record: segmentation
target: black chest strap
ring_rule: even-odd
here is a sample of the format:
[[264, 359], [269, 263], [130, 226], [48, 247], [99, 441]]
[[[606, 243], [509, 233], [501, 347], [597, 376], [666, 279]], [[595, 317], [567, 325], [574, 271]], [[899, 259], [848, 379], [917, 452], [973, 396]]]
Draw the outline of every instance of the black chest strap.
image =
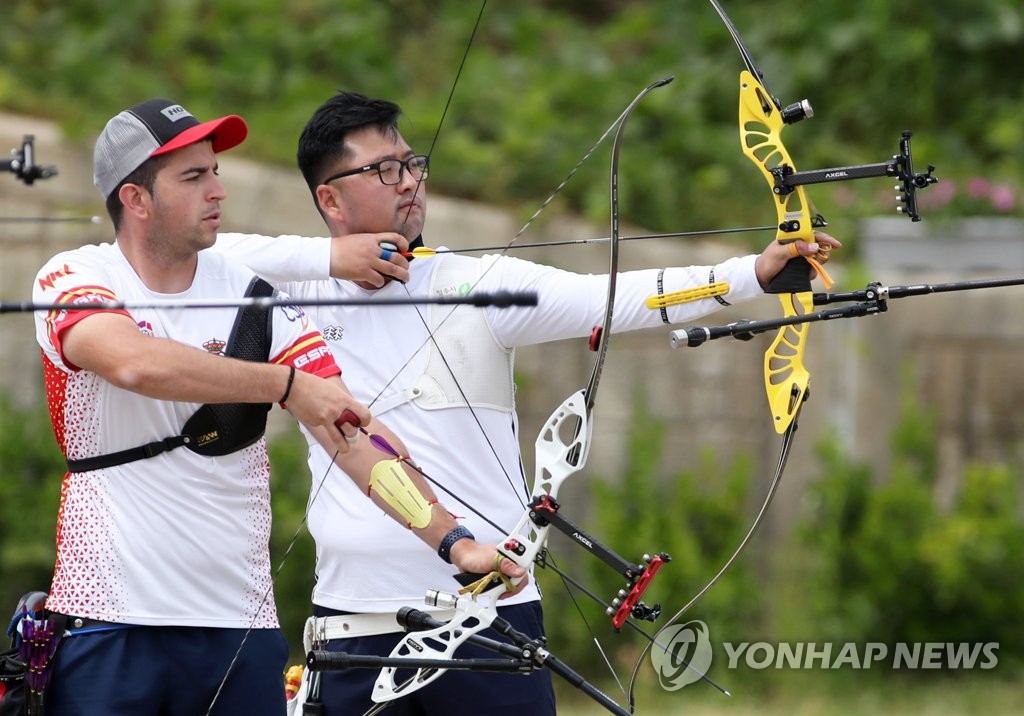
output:
[[[227, 403], [202, 405], [186, 422], [180, 434], [140, 446], [98, 456], [67, 461], [68, 471], [74, 473], [102, 469], [153, 457], [167, 451], [183, 446], [201, 455], [212, 456], [226, 455], [255, 443], [265, 432], [267, 417], [272, 405], [268, 403]], [[256, 362], [268, 362], [272, 341], [273, 309], [247, 306], [239, 309], [225, 349], [225, 356]], [[271, 297], [274, 293], [273, 287], [261, 278], [254, 277], [245, 293], [245, 297]]]

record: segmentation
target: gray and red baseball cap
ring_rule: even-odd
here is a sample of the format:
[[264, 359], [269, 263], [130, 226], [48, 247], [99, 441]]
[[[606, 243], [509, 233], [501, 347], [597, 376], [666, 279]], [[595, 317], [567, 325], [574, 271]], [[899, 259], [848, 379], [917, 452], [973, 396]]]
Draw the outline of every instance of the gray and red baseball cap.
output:
[[105, 199], [136, 169], [151, 157], [167, 153], [212, 137], [213, 151], [220, 152], [235, 147], [247, 137], [247, 125], [240, 116], [230, 115], [202, 123], [181, 105], [166, 99], [152, 99], [120, 112], [108, 122], [96, 143], [94, 151], [94, 183]]

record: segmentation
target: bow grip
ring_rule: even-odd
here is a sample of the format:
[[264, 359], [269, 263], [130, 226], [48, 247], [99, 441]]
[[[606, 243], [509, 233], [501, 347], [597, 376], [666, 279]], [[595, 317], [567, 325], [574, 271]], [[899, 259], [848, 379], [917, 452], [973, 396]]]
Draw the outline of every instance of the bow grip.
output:
[[[462, 587], [468, 587], [479, 582], [493, 573], [483, 573], [461, 572], [452, 576]], [[480, 591], [487, 591], [502, 584], [501, 578], [493, 575], [486, 585]]]
[[807, 292], [811, 290], [811, 274], [813, 267], [803, 256], [798, 256], [789, 260], [784, 267], [769, 283], [764, 292], [771, 294], [783, 294]]

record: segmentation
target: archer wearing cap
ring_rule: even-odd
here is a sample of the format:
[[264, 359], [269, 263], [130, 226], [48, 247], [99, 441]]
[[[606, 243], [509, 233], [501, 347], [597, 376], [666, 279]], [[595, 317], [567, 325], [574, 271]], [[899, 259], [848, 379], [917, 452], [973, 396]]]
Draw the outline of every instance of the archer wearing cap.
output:
[[247, 131], [243, 119], [232, 115], [203, 123], [172, 100], [154, 99], [120, 112], [109, 121], [97, 140], [94, 156], [94, 181], [107, 204], [117, 234], [110, 243], [83, 246], [52, 257], [35, 277], [32, 296], [42, 304], [85, 306], [119, 300], [127, 306], [35, 313], [51, 419], [68, 468], [61, 489], [56, 563], [46, 608], [67, 618], [68, 631], [51, 663], [47, 711], [64, 715], [161, 713], [274, 714], [284, 713], [283, 674], [287, 651], [274, 604], [269, 552], [270, 517], [269, 466], [263, 433], [271, 404], [287, 400], [287, 409], [332, 449], [345, 455], [351, 448], [334, 421], [348, 409], [364, 424], [370, 424], [370, 411], [353, 399], [339, 377], [340, 371], [313, 322], [296, 307], [257, 312], [222, 307], [192, 311], [145, 308], [157, 301], [196, 302], [274, 293], [250, 269], [206, 249], [216, 241], [225, 191], [218, 176], [217, 153], [242, 143]]
[[94, 151], [94, 183], [106, 201], [106, 207], [116, 229], [120, 228], [123, 204], [118, 195], [120, 187], [126, 183], [137, 184], [151, 191], [154, 178], [162, 163], [149, 160], [164, 156], [209, 138], [213, 154], [239, 145], [247, 137], [247, 127], [242, 117], [231, 115], [202, 123], [181, 105], [166, 99], [151, 99], [120, 112], [108, 122], [96, 143]]

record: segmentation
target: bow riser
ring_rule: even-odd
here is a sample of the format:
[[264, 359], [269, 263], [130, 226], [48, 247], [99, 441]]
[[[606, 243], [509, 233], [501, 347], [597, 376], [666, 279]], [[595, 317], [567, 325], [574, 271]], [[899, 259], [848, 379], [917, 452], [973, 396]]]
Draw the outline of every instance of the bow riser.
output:
[[[499, 586], [480, 596], [490, 599], [458, 597], [454, 605], [456, 613], [449, 622], [430, 630], [407, 633], [391, 653], [391, 657], [415, 659], [435, 659], [452, 660], [457, 649], [474, 635], [490, 626], [497, 615], [495, 601], [506, 588], [499, 582]], [[390, 666], [382, 668], [375, 682], [371, 698], [376, 703], [391, 701], [424, 687], [445, 673], [446, 669], [432, 668], [417, 668], [412, 676], [401, 683], [396, 682], [397, 667]], [[450, 595], [435, 594], [435, 599], [444, 599]]]
[[[567, 398], [552, 414], [540, 432], [535, 444], [536, 466], [533, 496], [554, 498], [563, 482], [585, 465], [593, 424], [588, 420], [584, 391], [580, 390]], [[503, 583], [499, 583], [476, 597], [460, 596], [455, 603], [455, 617], [443, 626], [431, 630], [407, 634], [392, 652], [391, 657], [451, 659], [455, 651], [471, 637], [489, 626], [497, 615], [497, 600], [507, 589]], [[498, 552], [522, 567], [529, 569], [546, 545], [550, 524], [537, 525], [528, 510], [498, 548]], [[443, 669], [417, 669], [412, 678], [400, 684], [395, 681], [396, 667], [381, 669], [374, 686], [373, 701], [378, 702], [393, 700], [425, 686], [443, 674]], [[569, 425], [579, 426], [571, 440], [564, 440]], [[571, 461], [574, 454], [579, 456], [575, 464]]]
[[[781, 172], [791, 171], [794, 165], [786, 148], [782, 142], [781, 133], [785, 125], [782, 115], [769, 97], [763, 85], [747, 70], [740, 72], [739, 89], [739, 121], [742, 151], [758, 167], [775, 194], [778, 225], [777, 238], [782, 244], [802, 239], [808, 242], [813, 241], [813, 229], [808, 200], [802, 186], [793, 187], [790, 191], [779, 190], [776, 177]], [[804, 276], [809, 277], [809, 265], [801, 259], [800, 261], [808, 270]]]
[[[580, 390], [568, 397], [550, 416], [540, 431], [535, 444], [535, 470], [532, 497], [548, 496], [555, 500], [562, 483], [585, 466], [591, 442], [593, 424], [589, 418], [586, 391]], [[566, 441], [565, 432], [571, 427], [573, 436]]]
[[[535, 445], [535, 476], [531, 505], [542, 500], [552, 503], [557, 496], [562, 483], [585, 465], [589, 452], [592, 424], [587, 415], [585, 393], [581, 390], [568, 397], [551, 415], [539, 433]], [[538, 557], [546, 548], [550, 523], [542, 519], [538, 520], [534, 509], [527, 509], [515, 527], [498, 547], [498, 552], [523, 568], [530, 569]], [[563, 438], [572, 425], [573, 437], [568, 441]]]
[[[810, 376], [803, 359], [806, 343], [808, 323], [790, 325], [778, 332], [764, 355], [764, 382], [776, 432], [782, 435], [789, 428], [805, 398], [809, 384]], [[802, 316], [809, 312], [813, 305], [813, 294], [809, 291], [799, 293], [779, 295], [785, 318]]]
[[[794, 165], [780, 135], [785, 125], [783, 116], [763, 85], [751, 72], [744, 70], [739, 75], [739, 128], [743, 153], [758, 167], [774, 194], [777, 217], [777, 240], [781, 243], [790, 243], [799, 239], [809, 243], [814, 242], [813, 225], [806, 193], [801, 185], [780, 191], [778, 177], [792, 171]], [[806, 323], [779, 332], [765, 354], [764, 382], [775, 429], [781, 435], [793, 421], [808, 389], [810, 375], [803, 362], [807, 331]], [[766, 290], [771, 293], [778, 293], [785, 317], [800, 315], [810, 309], [810, 264], [801, 257], [792, 258]]]

